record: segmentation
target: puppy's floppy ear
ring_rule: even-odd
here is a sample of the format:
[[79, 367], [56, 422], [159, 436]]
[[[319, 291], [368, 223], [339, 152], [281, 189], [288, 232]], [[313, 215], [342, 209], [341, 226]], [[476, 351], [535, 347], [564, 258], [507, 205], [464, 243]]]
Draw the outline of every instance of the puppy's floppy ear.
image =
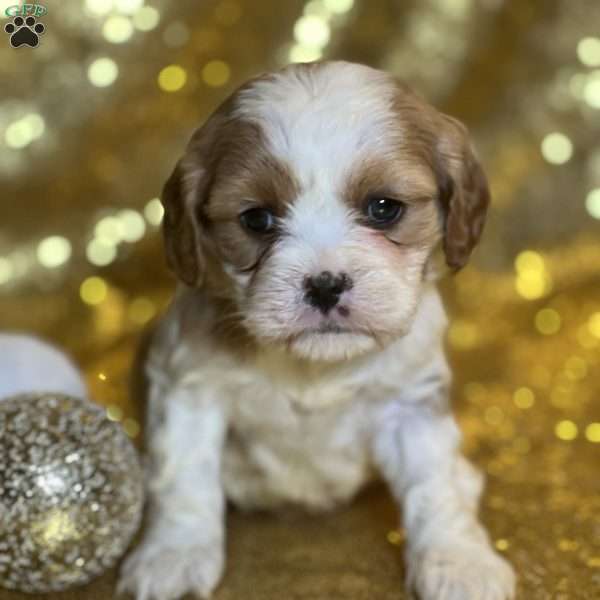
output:
[[440, 199], [445, 218], [443, 246], [448, 266], [455, 270], [462, 268], [467, 262], [474, 247], [480, 239], [490, 198], [489, 189], [486, 176], [476, 156], [470, 141], [466, 127], [456, 119], [441, 114], [441, 134], [439, 139], [436, 171], [440, 193]]
[[194, 195], [194, 189], [186, 175], [183, 159], [177, 163], [173, 172], [164, 186], [161, 198], [165, 212], [163, 223], [163, 233], [165, 244], [167, 262], [171, 270], [184, 282], [189, 286], [200, 285], [204, 268], [204, 260], [198, 239], [197, 224], [193, 213]]
[[201, 286], [206, 266], [205, 247], [205, 237], [200, 219], [200, 208], [205, 202], [210, 191], [211, 175], [214, 165], [213, 141], [220, 118], [214, 115], [200, 128], [195, 132], [188, 145], [184, 156], [180, 159], [171, 175], [164, 186], [161, 199], [165, 212], [163, 223], [163, 231], [168, 265], [181, 281], [190, 286]]

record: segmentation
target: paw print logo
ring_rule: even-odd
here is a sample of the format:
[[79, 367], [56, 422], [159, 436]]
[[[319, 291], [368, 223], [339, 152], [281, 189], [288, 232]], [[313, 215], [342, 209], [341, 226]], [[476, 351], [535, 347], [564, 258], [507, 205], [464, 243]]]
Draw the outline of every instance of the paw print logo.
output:
[[35, 17], [31, 16], [24, 18], [20, 16], [16, 16], [13, 20], [5, 25], [4, 29], [6, 33], [10, 35], [10, 45], [15, 48], [25, 45], [32, 47], [36, 47], [39, 42], [39, 36], [43, 34], [45, 30], [45, 26], [41, 23], [37, 22]]

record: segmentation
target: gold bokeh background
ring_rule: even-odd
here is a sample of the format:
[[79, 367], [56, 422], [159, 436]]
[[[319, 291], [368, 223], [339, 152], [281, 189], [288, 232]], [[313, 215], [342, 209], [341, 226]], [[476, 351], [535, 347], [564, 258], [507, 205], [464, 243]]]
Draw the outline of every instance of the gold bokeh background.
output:
[[[136, 441], [140, 436], [140, 410], [136, 399], [127, 397], [127, 377], [136, 341], [143, 327], [164, 307], [175, 285], [164, 264], [159, 228], [161, 213], [156, 197], [193, 128], [234, 88], [252, 75], [296, 61], [330, 58], [352, 60], [387, 69], [410, 83], [439, 107], [468, 124], [489, 175], [494, 199], [483, 241], [468, 269], [441, 284], [452, 319], [447, 345], [455, 371], [454, 399], [468, 454], [489, 476], [481, 512], [497, 548], [517, 566], [520, 600], [600, 598], [600, 36], [600, 4], [595, 0], [182, 0], [48, 0], [45, 32], [38, 47], [11, 49], [6, 38], [1, 48], [0, 165], [2, 216], [0, 223], [0, 329], [34, 332], [66, 348], [83, 367], [94, 396]], [[403, 598], [402, 531], [397, 529], [394, 509], [383, 488], [374, 488], [331, 517], [231, 515], [228, 571], [216, 599], [343, 598]], [[85, 588], [51, 596], [56, 599], [112, 599], [115, 570]], [[15, 600], [26, 596], [0, 590], [0, 600]], [[0, 0], [2, 11], [15, 1]]]

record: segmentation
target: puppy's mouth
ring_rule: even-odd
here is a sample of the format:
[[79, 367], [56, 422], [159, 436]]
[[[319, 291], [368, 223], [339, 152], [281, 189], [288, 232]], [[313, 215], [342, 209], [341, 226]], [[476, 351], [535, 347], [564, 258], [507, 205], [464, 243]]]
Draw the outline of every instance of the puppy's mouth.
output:
[[336, 323], [332, 322], [324, 322], [317, 328], [308, 329], [304, 331], [304, 333], [321, 334], [335, 334], [350, 333], [354, 333], [351, 329], [342, 326]]
[[288, 336], [286, 343], [287, 350], [300, 357], [315, 360], [335, 361], [348, 359], [380, 346], [380, 341], [372, 333], [361, 328], [344, 326], [334, 322], [326, 321], [312, 327], [307, 327]]
[[335, 336], [339, 335], [340, 336], [345, 335], [350, 336], [354, 335], [359, 336], [373, 336], [372, 332], [364, 330], [361, 328], [353, 328], [331, 321], [325, 321], [316, 326], [310, 327], [306, 327], [295, 333], [290, 338], [295, 339], [303, 337]]

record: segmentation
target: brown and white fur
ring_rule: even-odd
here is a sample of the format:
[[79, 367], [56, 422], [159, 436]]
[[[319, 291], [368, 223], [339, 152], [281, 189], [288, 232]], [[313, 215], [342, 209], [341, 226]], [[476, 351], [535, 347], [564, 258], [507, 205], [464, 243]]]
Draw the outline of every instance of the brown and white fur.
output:
[[[155, 333], [145, 366], [149, 384], [149, 458], [150, 523], [142, 543], [123, 565], [120, 590], [132, 592], [138, 600], [170, 600], [190, 592], [208, 598], [224, 573], [225, 499], [245, 508], [276, 508], [290, 503], [325, 510], [347, 501], [378, 472], [386, 480], [401, 510], [407, 535], [408, 588], [424, 600], [504, 600], [514, 597], [514, 574], [509, 565], [495, 553], [476, 513], [482, 478], [460, 453], [460, 435], [448, 405], [449, 373], [442, 342], [447, 320], [435, 286], [441, 255], [453, 271], [463, 266], [480, 236], [489, 199], [486, 179], [472, 150], [464, 126], [436, 110], [384, 72], [344, 61], [292, 66], [252, 80], [236, 91], [195, 133], [164, 190], [166, 249], [169, 263], [182, 282], [172, 304]], [[306, 284], [324, 271], [345, 277], [334, 306], [326, 312], [307, 300]], [[382, 197], [402, 202], [403, 215], [388, 227], [373, 227], [366, 207], [370, 199]], [[274, 226], [267, 234], [247, 230], [239, 215], [256, 206], [270, 211]]]

